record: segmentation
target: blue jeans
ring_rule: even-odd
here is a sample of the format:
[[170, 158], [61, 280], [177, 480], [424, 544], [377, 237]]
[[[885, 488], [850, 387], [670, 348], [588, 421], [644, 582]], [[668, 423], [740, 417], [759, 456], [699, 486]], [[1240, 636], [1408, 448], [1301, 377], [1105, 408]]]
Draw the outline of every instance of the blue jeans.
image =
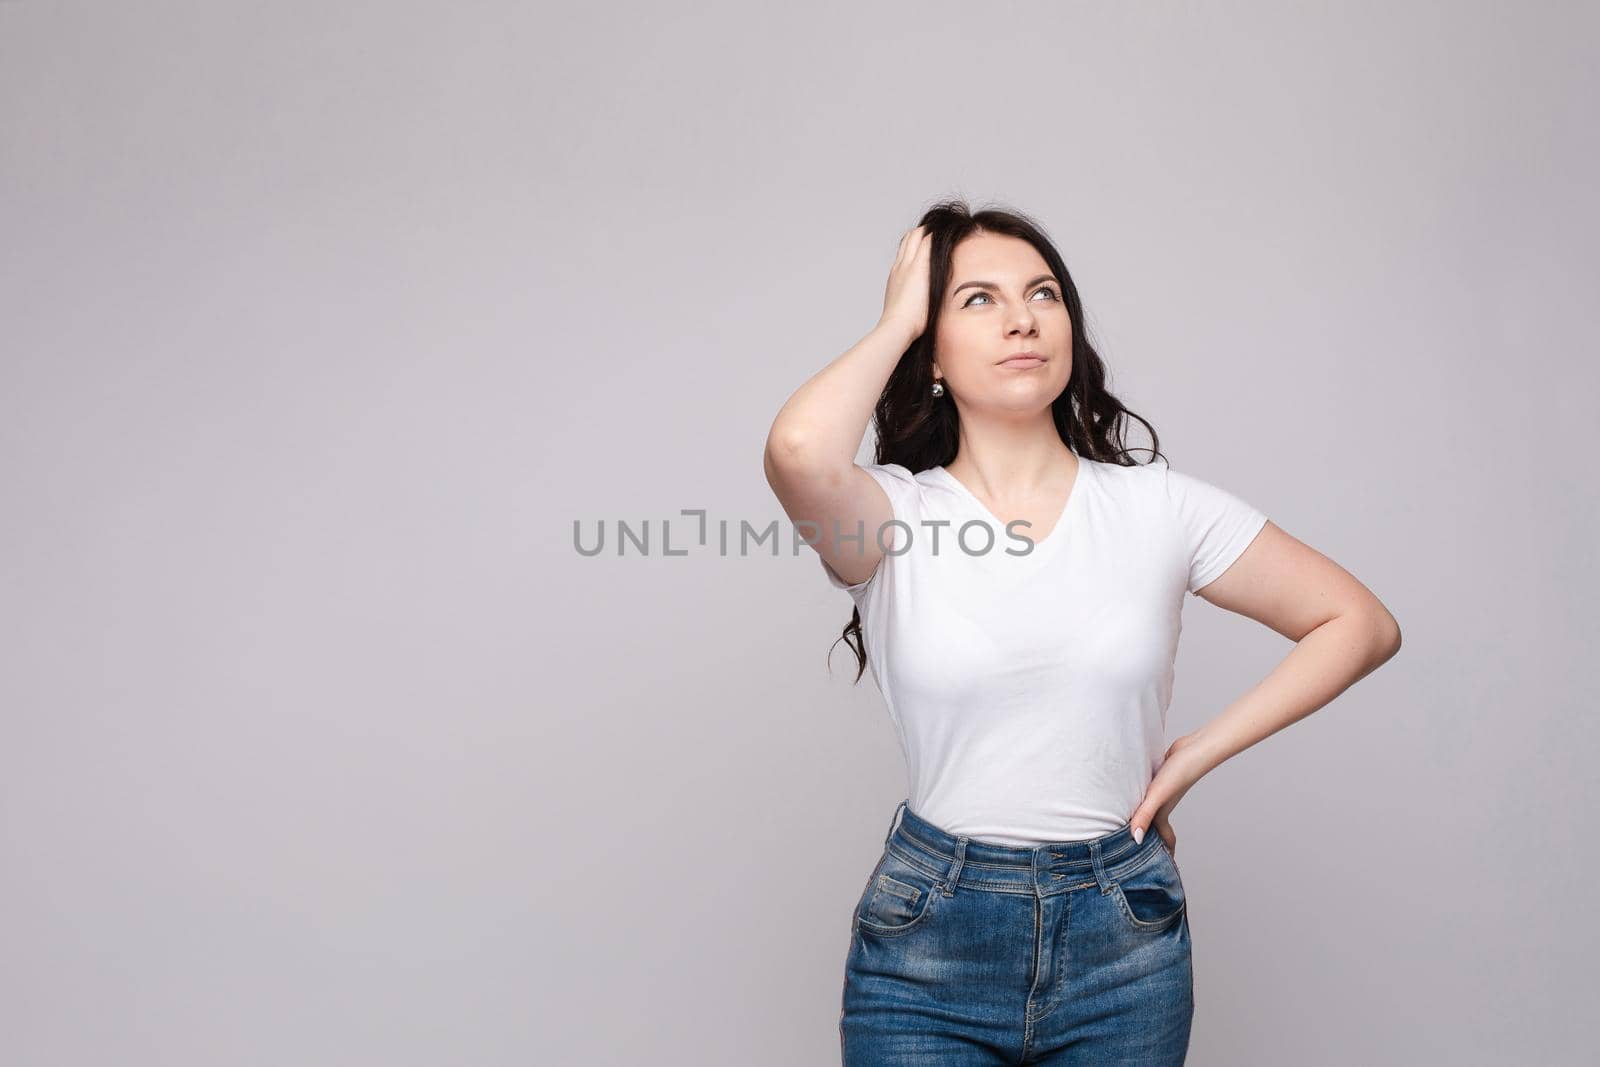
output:
[[856, 907], [843, 987], [840, 1026], [844, 1067], [903, 1065], [1127, 1064], [1154, 1067], [1185, 1062], [1193, 1013], [1191, 943], [1181, 877], [1172, 856], [1153, 828], [1138, 845], [1128, 824], [1096, 839], [1015, 848], [956, 837], [919, 817], [902, 801], [875, 868]]

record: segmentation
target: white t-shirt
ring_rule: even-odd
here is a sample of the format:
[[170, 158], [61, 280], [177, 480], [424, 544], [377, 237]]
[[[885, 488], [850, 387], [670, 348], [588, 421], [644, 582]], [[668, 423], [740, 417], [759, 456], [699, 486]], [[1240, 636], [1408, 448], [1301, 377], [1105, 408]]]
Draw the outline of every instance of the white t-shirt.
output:
[[1171, 697], [1185, 592], [1194, 593], [1224, 573], [1262, 529], [1268, 517], [1232, 493], [1158, 463], [1124, 467], [1079, 458], [1079, 472], [1062, 517], [1026, 555], [1028, 527], [1007, 528], [942, 465], [914, 474], [902, 464], [863, 465], [887, 493], [900, 526], [886, 526], [882, 541], [891, 547], [870, 579], [852, 587], [822, 560], [829, 582], [849, 593], [860, 611], [870, 670], [883, 696], [907, 761], [910, 810], [953, 834], [1015, 847], [1091, 838], [1116, 830], [1129, 820], [1166, 755], [1165, 720]]

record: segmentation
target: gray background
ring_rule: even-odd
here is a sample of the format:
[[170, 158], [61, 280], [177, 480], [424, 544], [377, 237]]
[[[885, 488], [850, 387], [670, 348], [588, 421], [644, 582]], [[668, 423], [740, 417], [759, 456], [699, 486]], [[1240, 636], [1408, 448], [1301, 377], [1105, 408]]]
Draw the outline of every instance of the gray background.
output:
[[[1592, 4], [1384, 3], [754, 5], [0, 3], [4, 532], [0, 696], [0, 1059], [9, 1064], [818, 1064], [833, 1062], [849, 918], [905, 785], [901, 757], [871, 677], [852, 687], [848, 652], [823, 660], [850, 611], [810, 553], [661, 556], [660, 521], [690, 507], [731, 523], [785, 520], [760, 471], [764, 433], [789, 392], [871, 328], [899, 235], [945, 194], [1021, 207], [1046, 224], [1075, 273], [1119, 396], [1154, 423], [1172, 464], [1232, 490], [1366, 581], [1403, 624], [1403, 652], [1328, 707], [1221, 766], [1174, 813], [1194, 936], [1198, 1004], [1191, 1064], [1587, 1063], [1593, 1043], [1595, 734], [1597, 171]], [[1277, 635], [1190, 598], [1169, 736], [1195, 729], [1289, 652]], [[573, 520], [652, 520], [651, 556], [578, 555]]]

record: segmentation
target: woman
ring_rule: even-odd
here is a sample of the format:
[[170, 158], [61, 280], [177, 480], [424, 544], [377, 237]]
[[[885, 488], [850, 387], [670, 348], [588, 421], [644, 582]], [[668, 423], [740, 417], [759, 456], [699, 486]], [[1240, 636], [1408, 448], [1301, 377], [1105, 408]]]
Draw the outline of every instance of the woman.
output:
[[[1105, 367], [1086, 336], [1077, 290], [1056, 249], [1025, 216], [939, 204], [903, 237], [876, 328], [792, 395], [773, 423], [764, 459], [767, 478], [790, 517], [809, 532], [830, 582], [849, 593], [857, 607], [843, 636], [878, 683], [906, 754], [910, 787], [855, 911], [841, 1006], [841, 1046], [845, 1064], [1182, 1064], [1194, 1009], [1190, 933], [1170, 814], [1194, 782], [1230, 757], [1317, 709], [1397, 652], [1401, 633], [1392, 615], [1359, 581], [1229, 491], [1162, 465], [1134, 463], [1122, 442], [1124, 416], [1143, 423], [1159, 456], [1156, 432], [1105, 389]], [[1268, 677], [1202, 728], [1163, 746], [1185, 591], [1264, 624], [1297, 644]], [[877, 436], [877, 462], [862, 468], [853, 460], [870, 414]]]

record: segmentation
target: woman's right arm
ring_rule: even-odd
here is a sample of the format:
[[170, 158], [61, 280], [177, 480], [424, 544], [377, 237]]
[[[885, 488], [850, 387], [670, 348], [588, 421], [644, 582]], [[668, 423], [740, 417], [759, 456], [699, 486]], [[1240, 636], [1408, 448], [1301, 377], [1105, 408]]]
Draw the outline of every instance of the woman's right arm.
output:
[[[887, 285], [883, 318], [865, 337], [803, 384], [782, 406], [769, 431], [762, 461], [767, 480], [793, 523], [815, 523], [815, 549], [839, 576], [852, 585], [869, 579], [884, 553], [877, 541], [878, 529], [893, 517], [892, 505], [880, 484], [853, 461], [874, 408], [900, 358], [924, 328], [927, 316], [929, 235], [920, 225], [904, 236]], [[894, 535], [885, 538], [894, 547]]]

